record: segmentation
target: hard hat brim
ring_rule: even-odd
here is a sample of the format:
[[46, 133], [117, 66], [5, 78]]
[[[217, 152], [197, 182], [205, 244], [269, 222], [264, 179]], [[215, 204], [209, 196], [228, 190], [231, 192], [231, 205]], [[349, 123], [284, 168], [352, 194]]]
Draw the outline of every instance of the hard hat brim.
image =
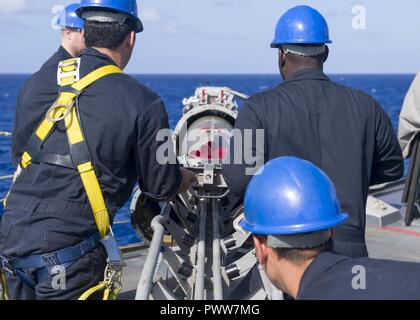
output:
[[144, 31], [144, 27], [140, 19], [137, 19], [137, 27], [135, 31], [136, 33], [140, 33]]
[[301, 42], [289, 42], [285, 41], [280, 43], [276, 41], [273, 41], [270, 45], [271, 48], [275, 48], [279, 49], [282, 45], [288, 45], [286, 44], [293, 45], [318, 45], [329, 44], [334, 43], [330, 40], [323, 42], [312, 42], [314, 41], [308, 42], [303, 41]]
[[239, 224], [239, 226], [246, 231], [258, 235], [287, 235], [302, 234], [320, 231], [329, 229], [340, 225], [348, 219], [349, 215], [346, 213], [342, 213], [335, 219], [331, 220], [327, 222], [314, 222], [310, 224], [305, 224], [294, 226], [279, 227], [275, 227], [259, 226], [251, 224], [246, 220], [246, 216]]
[[[136, 28], [134, 31], [137, 33], [144, 31], [144, 27], [142, 22], [139, 17], [136, 17], [125, 12], [117, 9], [108, 9], [111, 11], [115, 11], [120, 12], [124, 14], [128, 17], [136, 22]], [[80, 17], [82, 17], [83, 10], [84, 11], [91, 9], [96, 9], [100, 8], [104, 10], [107, 10], [99, 6], [92, 5], [88, 7], [82, 7], [76, 10], [76, 14]]]

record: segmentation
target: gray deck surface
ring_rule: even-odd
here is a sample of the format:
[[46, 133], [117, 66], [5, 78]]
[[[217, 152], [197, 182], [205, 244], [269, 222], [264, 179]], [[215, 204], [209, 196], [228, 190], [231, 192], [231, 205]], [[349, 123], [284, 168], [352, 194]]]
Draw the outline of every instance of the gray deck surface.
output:
[[406, 261], [420, 262], [420, 220], [415, 220], [411, 227], [406, 227], [403, 221], [403, 217], [405, 214], [405, 208], [401, 203], [402, 196], [404, 185], [401, 184], [374, 195], [383, 201], [399, 209], [401, 214], [401, 220], [382, 229], [374, 226], [367, 226], [366, 233], [366, 237], [370, 256], [376, 258], [381, 258]]

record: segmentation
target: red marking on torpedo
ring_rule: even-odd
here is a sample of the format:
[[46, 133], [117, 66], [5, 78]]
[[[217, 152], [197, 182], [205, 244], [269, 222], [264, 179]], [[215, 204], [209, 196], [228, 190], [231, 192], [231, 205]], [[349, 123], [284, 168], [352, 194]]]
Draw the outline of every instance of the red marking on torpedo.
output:
[[205, 98], [206, 92], [204, 88], [202, 91], [202, 101], [203, 103], [206, 102], [206, 96]]

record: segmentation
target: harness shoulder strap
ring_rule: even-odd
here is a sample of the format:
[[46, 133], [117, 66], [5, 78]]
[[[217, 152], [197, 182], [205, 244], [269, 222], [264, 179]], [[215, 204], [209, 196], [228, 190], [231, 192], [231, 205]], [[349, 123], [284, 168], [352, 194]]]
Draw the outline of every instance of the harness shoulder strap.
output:
[[[67, 117], [65, 117], [65, 122], [70, 149], [70, 153], [74, 163], [79, 173], [92, 209], [95, 221], [102, 238], [108, 234], [110, 225], [109, 218], [109, 213], [96, 175], [91, 157], [79, 120], [76, 108], [73, 108]], [[119, 68], [113, 65], [110, 65], [99, 68], [86, 76], [71, 86], [75, 90], [80, 92], [96, 81], [108, 75], [122, 72]]]
[[119, 74], [123, 73], [121, 69], [118, 67], [114, 65], [109, 65], [98, 68], [80, 80], [71, 85], [72, 88], [78, 91], [82, 91], [93, 83], [102, 78], [109, 75], [114, 74]]

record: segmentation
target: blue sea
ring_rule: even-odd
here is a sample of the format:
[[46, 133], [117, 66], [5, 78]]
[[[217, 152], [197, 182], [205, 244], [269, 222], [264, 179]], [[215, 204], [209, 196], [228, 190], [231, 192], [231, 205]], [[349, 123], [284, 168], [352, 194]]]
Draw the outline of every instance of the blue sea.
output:
[[[136, 75], [135, 78], [152, 89], [160, 95], [165, 103], [170, 120], [171, 128], [175, 127], [182, 114], [182, 99], [193, 95], [196, 87], [205, 84], [220, 86], [226, 86], [249, 95], [272, 88], [281, 82], [280, 76], [272, 75]], [[404, 97], [415, 76], [411, 75], [331, 75], [331, 79], [342, 84], [365, 91], [377, 99], [390, 116], [396, 131], [398, 127], [398, 120]], [[0, 78], [0, 131], [12, 131], [17, 96], [20, 88], [29, 75], [22, 75], [2, 74]], [[11, 174], [15, 171], [10, 162], [10, 137], [0, 137], [0, 176]], [[118, 241], [122, 245], [140, 241], [129, 223], [117, 224], [114, 228]], [[115, 221], [129, 221], [129, 202], [118, 213]], [[10, 181], [0, 181], [0, 199], [5, 196], [10, 185]]]

